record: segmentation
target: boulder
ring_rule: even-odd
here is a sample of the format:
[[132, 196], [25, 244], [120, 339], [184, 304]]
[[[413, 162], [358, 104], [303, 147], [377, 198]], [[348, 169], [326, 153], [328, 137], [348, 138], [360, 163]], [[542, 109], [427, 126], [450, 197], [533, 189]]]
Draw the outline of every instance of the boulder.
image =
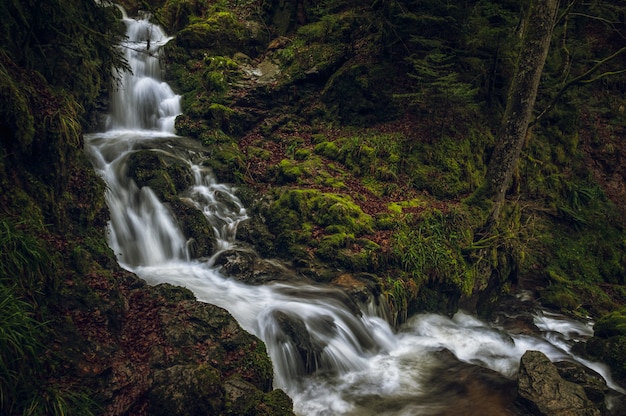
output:
[[600, 411], [596, 406], [587, 396], [583, 387], [562, 378], [557, 368], [546, 355], [538, 351], [527, 351], [521, 358], [518, 380], [518, 393], [522, 404], [530, 410], [533, 414], [550, 416], [554, 415], [565, 416], [600, 416]]
[[154, 373], [153, 388], [148, 392], [149, 413], [156, 416], [191, 415], [198, 415], [219, 414], [224, 407], [224, 393], [219, 372], [210, 366], [204, 364], [199, 366], [189, 365], [177, 365]]
[[221, 272], [228, 276], [252, 285], [260, 285], [272, 281], [291, 281], [301, 279], [279, 263], [260, 258], [254, 251], [236, 250], [225, 250], [218, 255], [215, 261], [215, 265], [221, 266]]
[[604, 407], [605, 396], [610, 392], [606, 382], [600, 374], [589, 368], [577, 363], [566, 361], [562, 361], [554, 363], [563, 379], [576, 384], [582, 386], [588, 398], [596, 404], [600, 408]]
[[[324, 346], [312, 338], [303, 320], [297, 317], [281, 311], [274, 311], [273, 315], [284, 336], [283, 342], [290, 342], [294, 347], [300, 356], [302, 366], [298, 371], [307, 374], [313, 373], [317, 368]], [[326, 328], [332, 328], [333, 322], [327, 322]]]

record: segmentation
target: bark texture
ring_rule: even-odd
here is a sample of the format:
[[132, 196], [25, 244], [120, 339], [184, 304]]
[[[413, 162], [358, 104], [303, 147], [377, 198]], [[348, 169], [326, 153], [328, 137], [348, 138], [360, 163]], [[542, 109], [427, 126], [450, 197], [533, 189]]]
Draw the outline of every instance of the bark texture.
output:
[[497, 223], [501, 208], [519, 159], [529, 125], [532, 120], [532, 113], [543, 68], [549, 49], [559, 0], [532, 0], [523, 35], [522, 45], [515, 73], [508, 95], [506, 108], [496, 146], [488, 167], [485, 185], [486, 189], [485, 197], [492, 200], [494, 204], [490, 222]]

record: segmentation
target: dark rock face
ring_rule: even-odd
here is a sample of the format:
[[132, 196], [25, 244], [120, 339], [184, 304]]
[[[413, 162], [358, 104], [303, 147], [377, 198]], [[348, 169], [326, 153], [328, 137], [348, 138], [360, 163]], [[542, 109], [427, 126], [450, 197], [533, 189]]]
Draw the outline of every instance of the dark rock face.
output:
[[[222, 415], [235, 408], [248, 409], [243, 414], [268, 415], [292, 415], [292, 402], [284, 392], [272, 390], [273, 373], [271, 363], [262, 342], [242, 329], [228, 312], [216, 306], [196, 301], [190, 290], [166, 284], [151, 287], [130, 273], [120, 272], [115, 277], [115, 291], [111, 288], [112, 282], [95, 276], [90, 280], [90, 290], [101, 301], [93, 309], [71, 308], [66, 312], [78, 326], [73, 341], [81, 357], [77, 366], [83, 382], [102, 399], [103, 415]], [[122, 315], [118, 322], [107, 319], [93, 320], [94, 316], [106, 317], [112, 314], [107, 305], [113, 305]]]
[[520, 365], [518, 384], [518, 392], [521, 402], [534, 414], [538, 415], [583, 416], [600, 416], [601, 412], [587, 396], [583, 387], [566, 380], [560, 375], [556, 366], [542, 353], [538, 351], [527, 351], [522, 357]]
[[215, 261], [216, 265], [221, 266], [222, 273], [233, 278], [244, 282], [247, 284], [258, 285], [266, 283], [270, 281], [294, 281], [300, 278], [281, 265], [261, 258], [253, 251], [235, 250], [226, 250], [218, 255]]
[[605, 396], [610, 392], [606, 382], [600, 374], [580, 364], [571, 362], [562, 361], [554, 363], [557, 368], [559, 373], [564, 380], [582, 386], [588, 398], [593, 402], [601, 409], [604, 407]]
[[156, 371], [154, 375], [153, 387], [148, 394], [150, 414], [157, 416], [183, 415], [196, 414], [218, 414], [224, 406], [224, 392], [219, 382], [219, 372], [207, 365], [177, 365], [163, 370]]
[[[285, 337], [284, 342], [291, 342], [294, 346], [300, 356], [302, 364], [300, 371], [305, 374], [309, 374], [315, 371], [324, 346], [316, 342], [311, 337], [304, 322], [297, 317], [293, 316], [281, 311], [274, 311], [273, 314]], [[332, 326], [332, 321], [327, 325]]]

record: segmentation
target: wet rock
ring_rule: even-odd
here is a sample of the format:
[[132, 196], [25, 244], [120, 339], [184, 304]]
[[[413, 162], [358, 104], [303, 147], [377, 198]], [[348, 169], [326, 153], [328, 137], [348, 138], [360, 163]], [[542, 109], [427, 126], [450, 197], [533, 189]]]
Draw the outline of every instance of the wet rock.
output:
[[262, 398], [263, 393], [257, 389], [252, 385], [239, 377], [232, 377], [225, 381], [224, 385], [227, 401], [228, 399], [230, 411], [234, 414], [244, 415], [250, 413]]
[[233, 376], [224, 382], [228, 410], [231, 415], [255, 415], [260, 416], [264, 415], [271, 416], [293, 415], [292, 409], [293, 404], [290, 398], [281, 390], [274, 390], [268, 393], [264, 393], [255, 388], [254, 386], [237, 376]]
[[542, 353], [538, 351], [527, 351], [521, 358], [518, 380], [518, 393], [521, 401], [533, 414], [540, 415], [581, 416], [598, 416], [602, 413], [587, 396], [583, 387], [566, 380], [561, 377], [556, 366]]
[[226, 250], [218, 255], [215, 261], [215, 265], [221, 266], [221, 270], [225, 275], [252, 285], [258, 285], [266, 283], [270, 281], [292, 281], [302, 279], [277, 262], [260, 258], [255, 252], [239, 250]]
[[148, 392], [149, 406], [149, 413], [156, 416], [191, 415], [197, 415], [220, 414], [224, 407], [224, 391], [221, 385], [219, 371], [205, 364], [200, 366], [186, 365], [177, 365], [154, 373], [153, 388]]
[[594, 360], [602, 361], [609, 365], [615, 382], [622, 386], [626, 386], [626, 336], [617, 336], [606, 339], [598, 337], [593, 337], [588, 340], [586, 344], [586, 351], [587, 356]]
[[215, 232], [208, 220], [202, 212], [186, 199], [172, 199], [168, 204], [171, 210], [175, 212], [178, 223], [184, 236], [188, 238], [187, 247], [191, 258], [197, 258], [211, 255], [215, 249]]
[[[283, 342], [291, 342], [297, 351], [301, 359], [302, 367], [299, 371], [305, 374], [313, 373], [316, 369], [324, 346], [312, 339], [310, 334], [303, 320], [297, 317], [293, 316], [281, 311], [274, 311], [273, 315], [284, 336]], [[326, 328], [332, 328], [333, 322], [326, 322]]]
[[434, 415], [440, 416], [456, 415], [471, 416], [507, 416], [517, 414], [514, 403], [516, 395], [516, 383], [497, 372], [480, 366], [462, 362], [458, 360], [450, 350], [443, 350], [436, 353], [437, 359], [440, 363], [441, 368], [430, 376], [426, 384], [429, 389], [429, 396], [439, 398], [446, 397], [445, 401], [438, 402], [440, 407], [443, 402], [447, 405]]
[[381, 287], [377, 277], [374, 275], [363, 273], [356, 275], [348, 273], [344, 273], [333, 280], [332, 283], [344, 289], [350, 297], [364, 303], [368, 302], [381, 294]]
[[601, 375], [593, 370], [578, 363], [562, 361], [554, 363], [557, 368], [560, 375], [565, 380], [582, 386], [588, 398], [596, 404], [600, 408], [604, 407], [605, 397], [609, 390], [606, 382]]
[[265, 344], [241, 328], [227, 311], [214, 305], [193, 301], [182, 301], [171, 307], [161, 309], [159, 316], [163, 326], [163, 331], [168, 344], [172, 347], [169, 358], [172, 362], [184, 364], [191, 361], [208, 362], [224, 375], [239, 374], [242, 378], [262, 391], [269, 391], [272, 387], [273, 375], [271, 362], [266, 354]]
[[128, 174], [135, 182], [139, 188], [146, 186], [150, 187], [161, 200], [167, 200], [192, 185], [193, 179], [190, 174], [188, 166], [182, 161], [174, 157], [158, 152], [145, 150], [136, 152], [130, 155], [128, 159]]

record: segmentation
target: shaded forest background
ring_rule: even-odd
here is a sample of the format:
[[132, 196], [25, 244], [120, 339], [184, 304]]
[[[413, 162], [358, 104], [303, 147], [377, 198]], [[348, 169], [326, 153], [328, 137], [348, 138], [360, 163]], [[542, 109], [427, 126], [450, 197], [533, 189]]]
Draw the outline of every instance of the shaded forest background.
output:
[[[626, 379], [626, 318], [625, 153], [626, 32], [623, 1], [574, 1], [561, 3], [529, 131], [497, 228], [484, 232], [491, 202], [476, 197], [498, 136], [511, 80], [514, 74], [530, 1], [296, 1], [158, 0], [121, 2], [130, 12], [147, 9], [174, 39], [166, 48], [167, 79], [182, 96], [184, 115], [176, 120], [179, 134], [199, 139], [210, 150], [210, 163], [220, 180], [237, 184], [253, 218], [238, 234], [264, 256], [285, 259], [303, 276], [322, 282], [364, 281], [389, 301], [397, 324], [418, 311], [455, 312], [460, 306], [485, 316], [504, 298], [522, 289], [530, 290], [542, 305], [576, 316], [598, 318], [600, 330], [586, 353], [609, 362], [620, 381]], [[103, 185], [84, 156], [82, 133], [99, 128], [97, 114], [105, 112], [108, 93], [116, 85], [110, 69], [127, 67], [116, 45], [124, 34], [117, 8], [82, 0], [18, 1], [0, 2], [0, 231], [0, 380], [0, 407], [8, 414], [96, 413], [107, 399], [91, 393], [102, 388], [101, 376], [77, 366], [100, 349], [94, 329], [103, 325], [118, 336], [126, 320], [119, 270], [105, 240], [107, 215]], [[165, 199], [177, 197], [161, 188]]]

